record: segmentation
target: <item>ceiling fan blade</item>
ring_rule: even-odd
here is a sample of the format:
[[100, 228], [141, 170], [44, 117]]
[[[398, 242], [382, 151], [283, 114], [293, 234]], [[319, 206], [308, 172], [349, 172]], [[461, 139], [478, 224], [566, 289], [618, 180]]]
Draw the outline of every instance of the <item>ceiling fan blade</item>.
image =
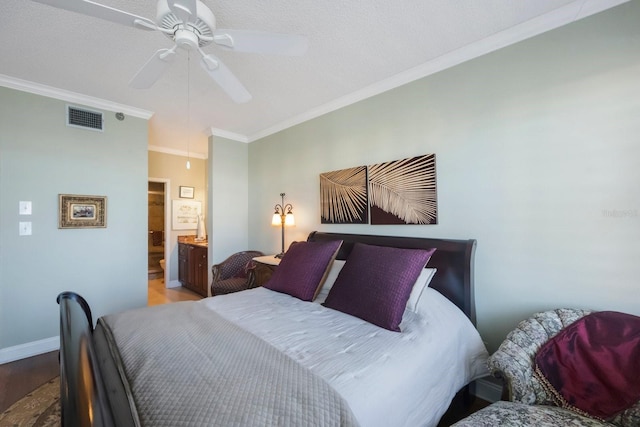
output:
[[248, 30], [219, 29], [214, 32], [214, 42], [223, 47], [233, 51], [254, 53], [275, 54], [298, 56], [303, 54], [307, 51], [308, 45], [308, 41], [307, 37], [299, 35], [274, 33]]
[[202, 51], [202, 57], [201, 66], [222, 89], [237, 103], [246, 103], [252, 99], [251, 95], [244, 86], [231, 71], [228, 67], [221, 62], [218, 58], [211, 54], [205, 55]]
[[58, 8], [98, 18], [116, 23], [141, 29], [152, 30], [156, 30], [157, 26], [152, 20], [123, 11], [88, 0], [32, 0], [40, 3], [49, 5]]
[[197, 15], [197, 4], [196, 0], [167, 0], [167, 3], [171, 11], [184, 23], [191, 22], [195, 22]]
[[135, 75], [129, 83], [129, 86], [136, 89], [146, 89], [151, 87], [163, 73], [166, 69], [175, 59], [175, 47], [171, 49], [161, 49], [156, 52]]

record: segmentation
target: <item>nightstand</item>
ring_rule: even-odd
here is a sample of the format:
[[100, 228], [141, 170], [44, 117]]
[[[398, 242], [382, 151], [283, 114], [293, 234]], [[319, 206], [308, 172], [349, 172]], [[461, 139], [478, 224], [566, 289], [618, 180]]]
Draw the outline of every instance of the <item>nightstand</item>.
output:
[[268, 281], [273, 273], [280, 262], [280, 259], [272, 255], [268, 256], [262, 256], [253, 258], [256, 264], [255, 271], [255, 286], [261, 286]]

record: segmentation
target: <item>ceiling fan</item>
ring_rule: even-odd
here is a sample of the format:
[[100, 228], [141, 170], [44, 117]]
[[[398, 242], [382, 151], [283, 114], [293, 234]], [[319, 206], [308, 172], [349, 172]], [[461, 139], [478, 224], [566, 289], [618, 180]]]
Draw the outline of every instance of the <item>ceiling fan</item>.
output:
[[151, 87], [174, 60], [177, 47], [188, 51], [197, 50], [201, 56], [201, 66], [218, 85], [237, 103], [246, 103], [253, 97], [244, 86], [224, 63], [213, 54], [204, 52], [202, 48], [213, 42], [225, 49], [240, 52], [291, 55], [301, 55], [306, 52], [308, 43], [306, 37], [299, 35], [284, 34], [247, 30], [217, 29], [215, 16], [210, 9], [199, 0], [158, 0], [156, 22], [149, 19], [88, 0], [33, 0], [44, 4], [144, 30], [161, 32], [174, 41], [175, 45], [169, 49], [158, 49], [128, 84], [133, 88], [144, 89]]

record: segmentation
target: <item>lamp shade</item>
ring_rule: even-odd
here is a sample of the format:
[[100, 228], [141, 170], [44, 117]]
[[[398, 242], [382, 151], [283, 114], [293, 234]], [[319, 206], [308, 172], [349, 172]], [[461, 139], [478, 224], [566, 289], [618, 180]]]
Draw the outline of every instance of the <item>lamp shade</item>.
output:
[[290, 212], [286, 214], [285, 219], [285, 225], [288, 226], [294, 226], [295, 224], [295, 219], [293, 213]]
[[282, 219], [280, 214], [276, 212], [276, 213], [273, 214], [271, 225], [274, 226], [280, 226], [282, 223]]

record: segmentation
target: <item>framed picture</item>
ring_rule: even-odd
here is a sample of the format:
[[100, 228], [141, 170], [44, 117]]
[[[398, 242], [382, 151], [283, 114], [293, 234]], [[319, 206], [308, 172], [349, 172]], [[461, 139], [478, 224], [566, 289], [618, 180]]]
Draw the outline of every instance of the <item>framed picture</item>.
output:
[[173, 200], [172, 213], [172, 229], [177, 230], [193, 230], [197, 229], [199, 215], [202, 213], [202, 207], [200, 201]]
[[180, 186], [179, 189], [179, 197], [182, 198], [188, 198], [193, 199], [194, 197], [194, 187], [184, 186]]
[[59, 194], [59, 228], [106, 228], [106, 196], [91, 196], [81, 195]]

